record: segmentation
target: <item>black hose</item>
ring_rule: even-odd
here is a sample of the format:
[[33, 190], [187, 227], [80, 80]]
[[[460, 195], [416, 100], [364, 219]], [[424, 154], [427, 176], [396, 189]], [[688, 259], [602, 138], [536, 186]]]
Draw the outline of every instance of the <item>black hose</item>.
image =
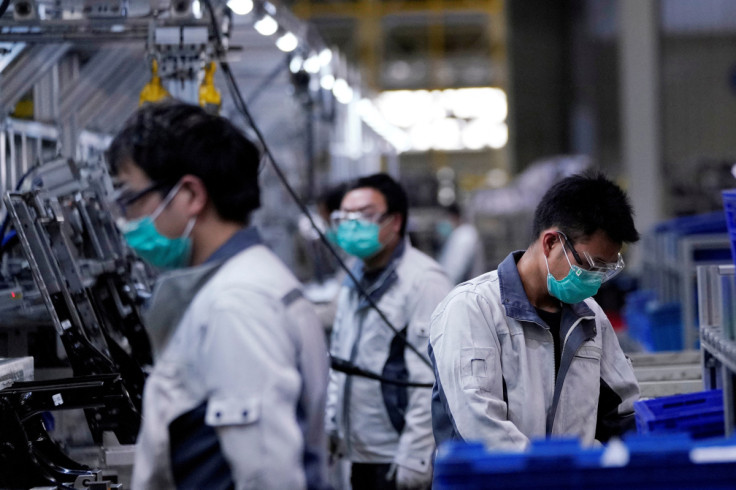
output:
[[353, 375], [367, 378], [377, 380], [383, 383], [401, 386], [412, 387], [429, 388], [433, 388], [433, 383], [424, 383], [388, 378], [359, 367], [349, 362], [349, 361], [331, 356], [331, 365], [332, 369], [349, 375]]

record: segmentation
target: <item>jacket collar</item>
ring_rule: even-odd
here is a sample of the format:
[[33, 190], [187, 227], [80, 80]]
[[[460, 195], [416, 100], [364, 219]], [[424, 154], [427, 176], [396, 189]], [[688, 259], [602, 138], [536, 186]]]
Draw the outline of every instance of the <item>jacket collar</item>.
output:
[[238, 253], [254, 245], [261, 244], [262, 242], [260, 235], [254, 226], [249, 226], [238, 231], [214, 252], [208, 258], [204, 263], [223, 262], [231, 258]]
[[[407, 247], [407, 238], [400, 241], [390, 258], [388, 264], [379, 272], [377, 277], [368, 284], [364, 281], [365, 278], [364, 261], [357, 261], [351, 272], [355, 278], [363, 287], [373, 301], [378, 302], [383, 295], [398, 279], [396, 269]], [[348, 275], [344, 280], [343, 285], [357, 292], [357, 287], [351, 278]], [[359, 306], [361, 308], [369, 306], [369, 301], [361, 295]]]
[[[531, 304], [524, 290], [517, 266], [517, 262], [526, 251], [514, 251], [504, 259], [498, 267], [498, 272], [501, 300], [507, 315], [519, 321], [533, 322], [542, 325], [546, 325], [538, 316], [535, 309]], [[585, 301], [574, 304], [562, 304], [563, 314], [569, 309], [577, 318], [594, 316], [594, 312], [589, 308]]]
[[222, 245], [203, 263], [197, 266], [169, 271], [160, 275], [156, 282], [152, 296], [144, 311], [144, 319], [148, 329], [155, 358], [159, 355], [193, 299], [199, 291], [214, 275], [219, 269], [222, 264], [240, 252], [254, 245], [261, 243], [259, 234], [255, 227], [248, 227], [238, 231]]

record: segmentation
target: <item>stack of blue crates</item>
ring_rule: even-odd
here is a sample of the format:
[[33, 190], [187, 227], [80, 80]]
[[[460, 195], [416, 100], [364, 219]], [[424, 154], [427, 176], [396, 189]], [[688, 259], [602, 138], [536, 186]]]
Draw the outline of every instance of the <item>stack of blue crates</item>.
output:
[[635, 415], [637, 429], [640, 434], [659, 433], [672, 433], [681, 432], [689, 434], [693, 439], [701, 439], [720, 436], [724, 436], [724, 411], [722, 390], [718, 389], [692, 393], [682, 394], [646, 400], [641, 400], [634, 403]]
[[685, 434], [629, 436], [621, 443], [595, 448], [582, 448], [577, 440], [559, 439], [532, 441], [531, 447], [524, 453], [489, 452], [481, 443], [450, 442], [440, 447], [435, 463], [433, 490], [516, 489], [561, 489], [580, 488], [642, 490], [665, 489], [736, 489], [736, 439], [711, 439], [707, 441], [694, 441]]

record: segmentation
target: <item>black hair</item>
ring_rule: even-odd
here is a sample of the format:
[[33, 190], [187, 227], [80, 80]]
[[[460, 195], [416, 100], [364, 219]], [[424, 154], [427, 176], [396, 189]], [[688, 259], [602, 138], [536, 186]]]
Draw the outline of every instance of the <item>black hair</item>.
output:
[[328, 213], [335, 211], [340, 209], [341, 202], [348, 188], [348, 183], [341, 183], [325, 190], [318, 199], [319, 202], [323, 204]]
[[575, 241], [589, 237], [599, 230], [605, 232], [609, 239], [616, 243], [632, 243], [638, 241], [639, 235], [633, 222], [633, 209], [625, 192], [600, 172], [590, 172], [568, 177], [555, 184], [545, 193], [537, 207], [534, 214], [533, 239], [535, 240], [543, 230], [556, 225], [570, 240]]
[[113, 174], [117, 173], [121, 165], [129, 161], [141, 168], [152, 181], [164, 184], [164, 189], [171, 189], [184, 175], [191, 174], [201, 179], [217, 212], [222, 219], [242, 223], [248, 222], [250, 213], [260, 206], [260, 191], [258, 183], [258, 174], [261, 155], [256, 146], [230, 121], [220, 116], [209, 113], [200, 107], [173, 100], [146, 104], [130, 117], [122, 129], [114, 138], [107, 152], [107, 161]]
[[444, 207], [445, 211], [450, 214], [450, 215], [458, 218], [462, 217], [462, 211], [459, 205], [455, 202], [452, 203]]
[[408, 209], [408, 199], [405, 191], [401, 185], [387, 174], [383, 173], [379, 173], [359, 178], [349, 186], [349, 190], [361, 188], [372, 188], [379, 192], [384, 196], [387, 206], [387, 213], [399, 213], [402, 218], [402, 224], [400, 230], [400, 236], [404, 237], [407, 223]]

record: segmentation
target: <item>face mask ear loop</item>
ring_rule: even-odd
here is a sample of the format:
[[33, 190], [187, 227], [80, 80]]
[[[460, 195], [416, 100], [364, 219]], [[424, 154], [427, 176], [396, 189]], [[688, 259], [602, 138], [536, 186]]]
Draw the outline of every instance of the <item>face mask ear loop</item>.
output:
[[182, 184], [179, 182], [171, 190], [167, 195], [162, 202], [154, 211], [150, 216], [151, 220], [154, 222], [163, 211], [173, 199], [176, 195], [180, 189]]
[[565, 257], [570, 267], [570, 270], [572, 270], [572, 264], [569, 259], [567, 252], [564, 245], [563, 241], [561, 241], [565, 238], [560, 238], [560, 243], [562, 248], [563, 254]]
[[196, 215], [189, 220], [183, 234], [182, 234], [181, 238], [188, 238], [196, 222]]
[[549, 267], [548, 262], [546, 255], [545, 256], [543, 252], [543, 257], [545, 261], [546, 266], [548, 271], [548, 274], [551, 274]]

